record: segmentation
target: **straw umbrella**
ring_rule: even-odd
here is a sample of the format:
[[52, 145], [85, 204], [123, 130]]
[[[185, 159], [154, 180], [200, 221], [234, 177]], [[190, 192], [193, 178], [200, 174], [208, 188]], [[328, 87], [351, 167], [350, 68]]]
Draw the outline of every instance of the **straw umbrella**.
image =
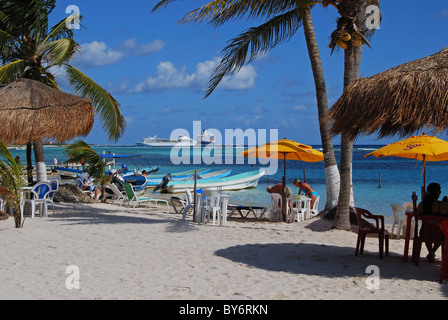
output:
[[[284, 164], [284, 173], [282, 181], [282, 186], [284, 192], [286, 185], [286, 160], [297, 160], [309, 162], [316, 162], [323, 161], [324, 159], [323, 153], [314, 149], [310, 146], [306, 145], [284, 138], [283, 140], [280, 140], [249, 149], [242, 152], [242, 157], [252, 157], [268, 159], [276, 159], [283, 160]], [[283, 192], [283, 213], [286, 212], [286, 194]], [[284, 213], [284, 218], [287, 216]]]
[[398, 135], [404, 137], [424, 129], [434, 133], [447, 130], [448, 122], [448, 47], [436, 54], [398, 66], [368, 78], [361, 78], [355, 81], [346, 88], [341, 98], [334, 104], [329, 113], [329, 117], [332, 121], [332, 130], [333, 134], [345, 133], [354, 139], [361, 134], [371, 134], [378, 132], [379, 137]]
[[28, 79], [21, 79], [7, 85], [0, 87], [0, 122], [2, 125], [2, 131], [0, 137], [6, 144], [26, 144], [32, 142], [44, 140], [54, 140], [59, 143], [80, 136], [84, 136], [88, 134], [93, 127], [94, 117], [94, 110], [91, 101], [85, 98], [81, 98], [61, 91], [39, 82]]

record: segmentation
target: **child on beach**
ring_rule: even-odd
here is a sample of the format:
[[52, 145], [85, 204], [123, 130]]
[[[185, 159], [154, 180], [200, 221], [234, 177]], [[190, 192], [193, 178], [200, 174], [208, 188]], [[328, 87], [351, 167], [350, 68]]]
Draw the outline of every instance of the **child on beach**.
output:
[[298, 179], [293, 180], [293, 184], [295, 187], [299, 187], [299, 191], [298, 194], [300, 195], [302, 191], [302, 188], [305, 192], [305, 195], [309, 197], [311, 200], [310, 205], [312, 209], [313, 207], [313, 206], [318, 196], [319, 196], [317, 192], [308, 184]]

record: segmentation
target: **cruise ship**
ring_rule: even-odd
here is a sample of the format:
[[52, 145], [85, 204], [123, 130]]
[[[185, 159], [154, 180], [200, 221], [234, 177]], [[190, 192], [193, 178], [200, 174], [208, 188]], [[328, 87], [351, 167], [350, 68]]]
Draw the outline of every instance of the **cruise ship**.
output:
[[173, 140], [164, 138], [159, 138], [156, 136], [150, 137], [150, 136], [142, 139], [142, 140], [143, 141], [136, 144], [142, 146], [155, 147], [173, 147], [196, 146], [197, 142], [193, 139], [189, 138], [188, 136], [184, 135], [185, 136], [180, 136], [177, 140]]
[[202, 135], [197, 136], [197, 143], [200, 145], [205, 146], [203, 145], [213, 144], [215, 143], [215, 139], [214, 135], [210, 132], [206, 130], [203, 130], [201, 134]]

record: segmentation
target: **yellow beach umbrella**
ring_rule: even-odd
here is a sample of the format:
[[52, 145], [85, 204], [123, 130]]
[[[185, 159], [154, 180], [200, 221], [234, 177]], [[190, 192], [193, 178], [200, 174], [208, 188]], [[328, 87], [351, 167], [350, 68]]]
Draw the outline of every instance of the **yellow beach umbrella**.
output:
[[[253, 157], [267, 159], [278, 159], [284, 161], [284, 173], [282, 181], [283, 189], [285, 189], [286, 183], [286, 160], [298, 160], [308, 162], [316, 162], [323, 161], [324, 159], [323, 153], [314, 149], [310, 146], [306, 145], [284, 138], [283, 140], [280, 140], [249, 149], [242, 152], [242, 157]], [[283, 212], [286, 213], [286, 204], [285, 193], [283, 193]]]
[[426, 135], [423, 132], [423, 135], [417, 136], [413, 136], [409, 138], [395, 142], [370, 153], [364, 157], [373, 156], [379, 158], [387, 156], [392, 156], [404, 158], [420, 160], [423, 161], [423, 192], [426, 186], [426, 175], [425, 173], [426, 161], [444, 161], [448, 160], [448, 142], [434, 136]]

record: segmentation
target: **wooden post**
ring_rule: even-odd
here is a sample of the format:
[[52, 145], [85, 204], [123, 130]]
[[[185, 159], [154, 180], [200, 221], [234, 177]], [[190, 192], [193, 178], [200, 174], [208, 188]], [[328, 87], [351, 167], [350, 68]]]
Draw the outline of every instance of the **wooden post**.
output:
[[303, 168], [303, 181], [306, 182], [306, 168]]
[[379, 188], [381, 188], [381, 170], [379, 173]]
[[193, 203], [194, 207], [193, 214], [193, 222], [196, 222], [196, 204], [197, 184], [197, 170], [195, 170], [194, 177], [194, 196]]

